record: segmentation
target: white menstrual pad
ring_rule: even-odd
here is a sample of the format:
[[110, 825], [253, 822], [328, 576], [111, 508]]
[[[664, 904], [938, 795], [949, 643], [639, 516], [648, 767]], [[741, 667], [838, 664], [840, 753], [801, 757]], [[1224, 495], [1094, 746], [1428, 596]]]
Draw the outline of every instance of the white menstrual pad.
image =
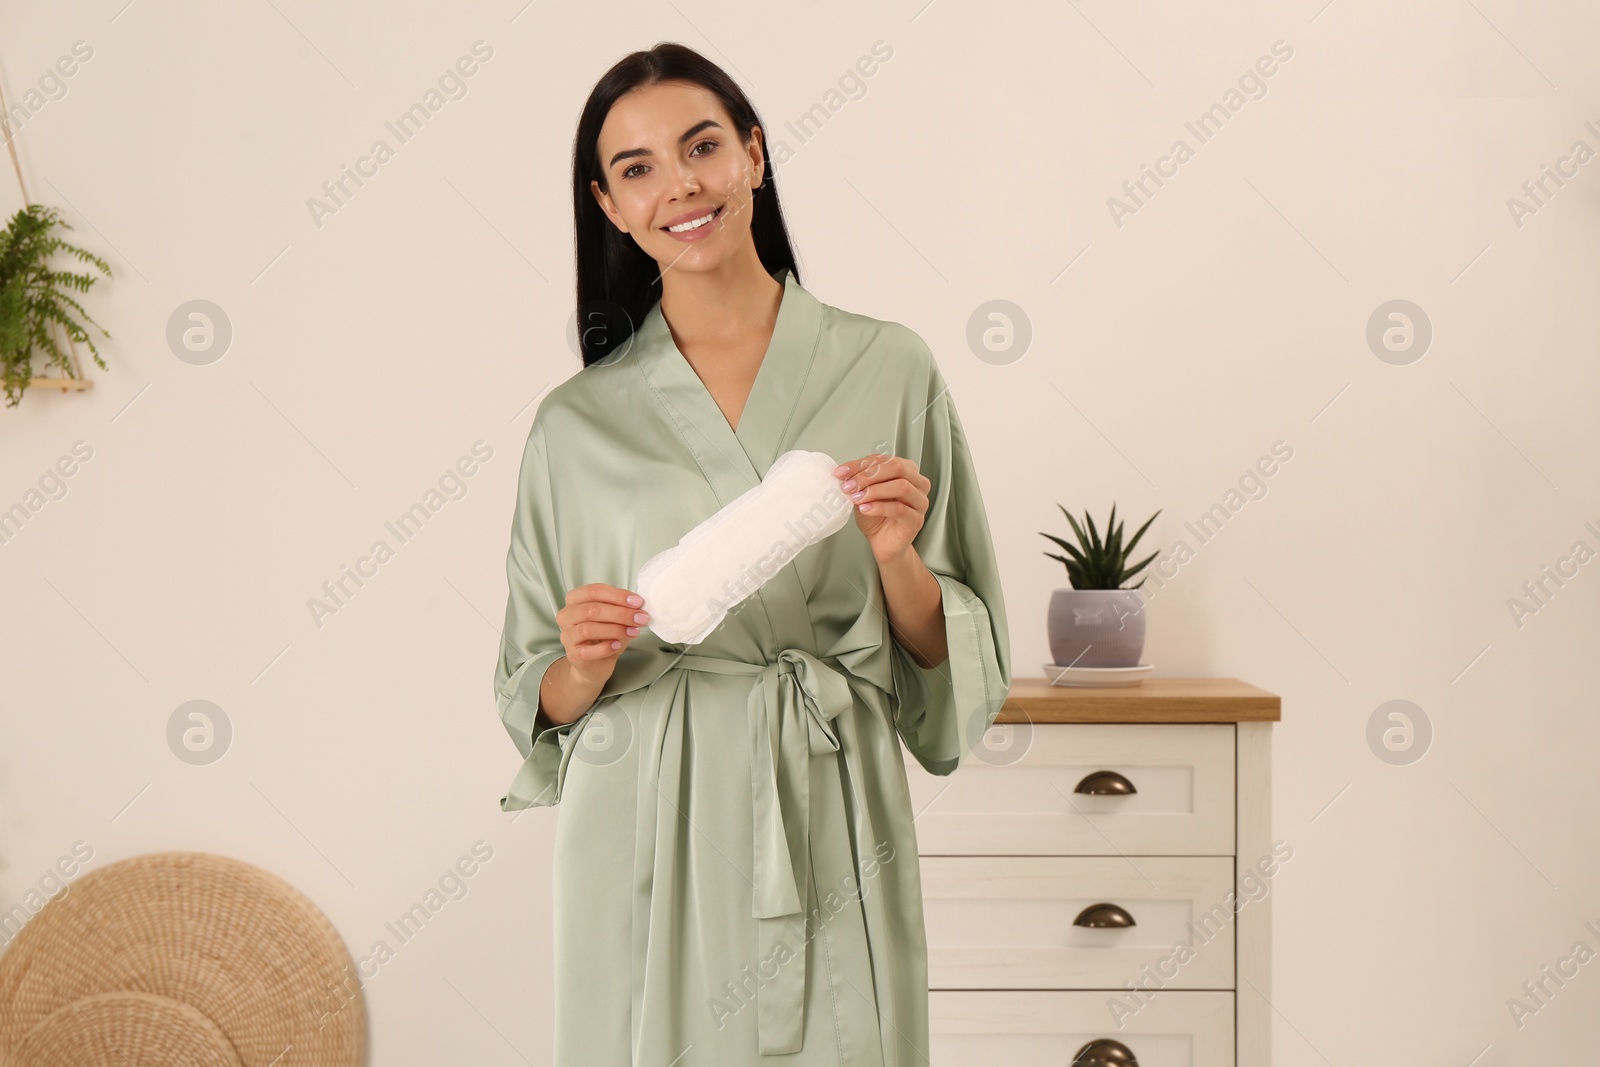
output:
[[840, 465], [824, 453], [792, 449], [777, 458], [760, 484], [746, 491], [683, 536], [676, 545], [655, 555], [641, 567], [633, 588], [644, 600], [643, 610], [650, 614], [649, 628], [666, 643], [695, 644], [707, 637], [739, 602], [743, 601], [805, 549], [844, 527], [854, 506], [840, 488], [841, 480], [831, 472]]

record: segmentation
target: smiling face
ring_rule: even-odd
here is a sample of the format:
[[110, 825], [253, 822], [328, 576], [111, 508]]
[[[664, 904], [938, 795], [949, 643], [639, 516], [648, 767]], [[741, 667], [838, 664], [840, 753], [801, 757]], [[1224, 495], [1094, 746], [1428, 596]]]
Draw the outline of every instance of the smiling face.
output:
[[635, 89], [616, 101], [603, 123], [598, 140], [598, 155], [608, 183], [605, 191], [594, 181], [590, 187], [607, 216], [665, 270], [710, 270], [731, 259], [749, 240], [753, 190], [761, 184], [764, 156], [760, 127], [754, 128], [750, 144], [740, 144], [736, 128], [716, 95], [696, 84], [664, 82]]

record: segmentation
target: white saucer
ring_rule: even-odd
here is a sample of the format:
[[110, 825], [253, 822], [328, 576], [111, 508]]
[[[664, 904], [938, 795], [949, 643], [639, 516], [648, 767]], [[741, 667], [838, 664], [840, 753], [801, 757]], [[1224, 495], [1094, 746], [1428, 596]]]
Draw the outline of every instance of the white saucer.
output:
[[1137, 685], [1154, 670], [1154, 664], [1141, 664], [1133, 667], [1111, 668], [1065, 667], [1053, 664], [1044, 664], [1044, 670], [1052, 686], [1077, 687], [1108, 687]]

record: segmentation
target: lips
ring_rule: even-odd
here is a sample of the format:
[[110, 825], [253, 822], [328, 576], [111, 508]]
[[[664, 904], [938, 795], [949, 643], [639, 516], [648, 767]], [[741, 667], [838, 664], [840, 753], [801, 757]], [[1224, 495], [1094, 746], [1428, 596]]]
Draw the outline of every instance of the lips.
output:
[[[688, 222], [692, 222], [703, 217], [703, 211], [679, 217], [660, 228], [668, 231], [670, 227], [681, 225]], [[711, 221], [715, 221], [720, 215], [724, 209], [725, 205], [716, 207], [713, 212]]]

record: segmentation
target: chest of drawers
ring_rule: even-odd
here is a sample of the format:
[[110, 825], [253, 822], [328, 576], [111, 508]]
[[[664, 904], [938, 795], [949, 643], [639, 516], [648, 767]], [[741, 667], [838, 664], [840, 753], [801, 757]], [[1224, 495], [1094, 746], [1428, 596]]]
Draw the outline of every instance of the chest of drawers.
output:
[[1279, 697], [1233, 679], [1150, 679], [1135, 687], [1104, 689], [1053, 688], [1042, 679], [1017, 679], [994, 727], [953, 776], [933, 777], [908, 758], [928, 940], [932, 1063], [942, 1067], [1034, 1067], [1267, 1067], [1270, 1055], [1270, 882], [1293, 849], [1270, 838], [1270, 723], [1280, 718]]

